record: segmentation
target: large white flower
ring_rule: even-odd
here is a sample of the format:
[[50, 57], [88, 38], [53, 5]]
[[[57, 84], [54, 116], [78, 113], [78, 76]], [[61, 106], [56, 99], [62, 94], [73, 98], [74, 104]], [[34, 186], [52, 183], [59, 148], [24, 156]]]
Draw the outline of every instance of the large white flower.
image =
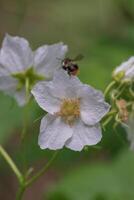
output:
[[32, 51], [29, 44], [27, 40], [21, 37], [13, 37], [7, 34], [6, 35], [3, 41], [1, 50], [0, 51], [0, 90], [4, 91], [6, 93], [12, 96], [14, 96], [20, 106], [24, 105], [26, 102], [26, 97], [25, 88], [26, 80], [29, 85], [30, 89], [31, 89], [36, 82], [44, 79], [51, 80], [55, 71], [56, 70], [61, 67], [61, 61], [64, 57], [66, 52], [67, 52], [67, 46], [65, 45], [61, 42], [56, 44], [50, 45], [46, 45], [39, 47], [36, 51]]
[[82, 84], [78, 78], [73, 76], [70, 77], [65, 71], [61, 70], [56, 72], [53, 80], [48, 82], [43, 81], [36, 84], [32, 90], [32, 94], [33, 94], [37, 102], [41, 108], [49, 113], [42, 119], [40, 129], [39, 140], [39, 144], [42, 149], [46, 149], [47, 148], [57, 150], [55, 149], [60, 149], [64, 146], [76, 151], [81, 151], [85, 145], [95, 145], [100, 141], [102, 136], [100, 127], [99, 122], [104, 115], [109, 111], [110, 106], [104, 100], [103, 94], [99, 91], [85, 84]]
[[132, 57], [131, 57], [128, 59], [129, 60], [124, 62], [114, 70], [113, 75], [114, 78], [120, 81], [120, 80], [129, 81], [134, 80], [134, 56]]

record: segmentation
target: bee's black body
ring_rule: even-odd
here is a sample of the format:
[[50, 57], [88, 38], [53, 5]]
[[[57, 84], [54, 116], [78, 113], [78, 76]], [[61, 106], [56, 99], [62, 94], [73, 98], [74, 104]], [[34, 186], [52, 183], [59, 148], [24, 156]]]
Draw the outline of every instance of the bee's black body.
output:
[[77, 64], [71, 59], [67, 58], [66, 58], [63, 60], [62, 67], [65, 71], [67, 71], [70, 76], [73, 75], [77, 75], [79, 68]]

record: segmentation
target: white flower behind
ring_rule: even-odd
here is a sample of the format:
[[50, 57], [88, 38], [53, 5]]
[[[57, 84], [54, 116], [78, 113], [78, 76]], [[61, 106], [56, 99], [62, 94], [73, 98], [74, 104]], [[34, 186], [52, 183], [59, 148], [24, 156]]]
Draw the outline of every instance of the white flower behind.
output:
[[11, 96], [14, 96], [20, 106], [24, 105], [26, 102], [26, 92], [25, 90], [26, 78], [29, 83], [30, 87], [29, 90], [33, 87], [36, 82], [43, 80], [43, 79], [48, 80], [52, 79], [54, 73], [57, 69], [61, 67], [61, 60], [57, 59], [58, 58], [62, 59], [64, 58], [67, 51], [67, 46], [65, 45], [61, 42], [56, 44], [50, 45], [46, 45], [39, 47], [36, 51], [32, 51], [29, 44], [27, 40], [21, 37], [13, 37], [7, 34], [6, 35], [3, 41], [1, 50], [0, 51], [0, 89]]
[[56, 72], [53, 80], [48, 82], [43, 81], [36, 84], [34, 88], [32, 89], [32, 93], [41, 108], [49, 113], [42, 119], [40, 129], [39, 140], [39, 144], [42, 149], [46, 149], [47, 148], [57, 150], [55, 149], [60, 149], [64, 146], [76, 151], [81, 151], [85, 145], [95, 145], [100, 141], [102, 137], [101, 130], [99, 122], [102, 118], [109, 110], [110, 106], [104, 100], [103, 94], [100, 91], [96, 90], [90, 86], [81, 83], [77, 77], [71, 76], [71, 77], [62, 70], [58, 70], [60, 71]]
[[134, 56], [132, 57], [131, 57], [126, 61], [124, 62], [114, 70], [113, 75], [114, 78], [120, 81], [121, 80], [125, 81], [129, 81], [134, 80]]

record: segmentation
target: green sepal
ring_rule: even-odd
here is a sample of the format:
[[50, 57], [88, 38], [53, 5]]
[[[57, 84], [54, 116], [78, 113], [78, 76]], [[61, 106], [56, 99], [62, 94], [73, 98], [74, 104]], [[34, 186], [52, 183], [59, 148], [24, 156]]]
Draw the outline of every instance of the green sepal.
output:
[[18, 80], [18, 84], [16, 89], [19, 90], [21, 90], [24, 86], [25, 88], [27, 78], [29, 81], [29, 91], [36, 83], [36, 82], [45, 80], [45, 77], [41, 75], [36, 73], [33, 67], [28, 68], [25, 72], [21, 72], [12, 74], [12, 77], [16, 78]]
[[119, 82], [123, 79], [125, 75], [125, 71], [121, 71], [115, 75], [113, 75], [114, 80], [118, 82]]

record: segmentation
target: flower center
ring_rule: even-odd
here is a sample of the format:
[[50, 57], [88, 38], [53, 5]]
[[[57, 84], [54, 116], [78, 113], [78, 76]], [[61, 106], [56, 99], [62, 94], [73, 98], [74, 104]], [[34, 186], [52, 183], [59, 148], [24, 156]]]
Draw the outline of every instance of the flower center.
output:
[[70, 125], [70, 126], [74, 124], [75, 121], [79, 118], [80, 114], [80, 100], [78, 99], [63, 99], [62, 102], [60, 109], [61, 110], [57, 113], [56, 114], [61, 117], [64, 121], [66, 123]]
[[19, 90], [20, 90], [24, 87], [26, 86], [26, 82], [28, 82], [28, 90], [32, 90], [31, 89], [35, 84], [37, 82], [45, 79], [45, 77], [41, 75], [36, 73], [33, 67], [31, 67], [26, 70], [27, 71], [12, 74], [12, 77], [16, 78], [18, 80], [18, 84], [16, 89]]

